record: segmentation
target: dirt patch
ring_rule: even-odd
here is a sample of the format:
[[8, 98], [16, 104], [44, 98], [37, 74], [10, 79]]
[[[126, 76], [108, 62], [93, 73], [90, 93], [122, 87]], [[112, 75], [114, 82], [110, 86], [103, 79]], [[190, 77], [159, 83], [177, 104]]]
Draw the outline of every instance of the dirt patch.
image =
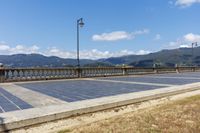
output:
[[124, 132], [128, 133], [137, 132], [151, 133], [149, 132], [161, 133], [165, 132], [190, 133], [188, 132], [199, 133], [200, 131], [200, 95], [196, 96], [195, 96], [176, 101], [166, 103], [163, 105], [157, 105], [156, 107], [152, 107], [144, 109], [140, 109], [136, 111], [116, 116], [113, 117], [108, 119], [102, 120], [89, 124], [73, 127], [75, 128], [69, 128], [63, 131], [58, 132], [61, 133], [66, 133], [70, 132], [75, 133], [120, 133]]

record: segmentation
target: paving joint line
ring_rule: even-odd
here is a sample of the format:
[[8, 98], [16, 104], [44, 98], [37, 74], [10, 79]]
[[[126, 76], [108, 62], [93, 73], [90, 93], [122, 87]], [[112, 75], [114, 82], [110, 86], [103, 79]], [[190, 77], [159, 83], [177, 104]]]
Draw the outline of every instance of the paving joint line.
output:
[[6, 96], [2, 93], [0, 95], [4, 97], [6, 99], [12, 104], [15, 106], [20, 110], [22, 110], [16, 103], [11, 100]]
[[130, 84], [137, 84], [144, 85], [159, 86], [168, 86], [166, 87], [178, 86], [178, 85], [164, 84], [154, 83], [140, 82], [136, 82], [122, 81], [109, 80], [105, 80], [99, 79], [98, 79], [89, 78], [84, 80], [88, 80], [94, 81], [107, 82], [119, 83]]
[[5, 112], [5, 111], [0, 105], [0, 109], [4, 114]]
[[161, 76], [147, 76], [145, 77], [158, 78], [169, 78], [178, 79], [176, 78], [183, 79], [199, 79], [200, 81], [200, 78], [190, 77], [175, 77]]

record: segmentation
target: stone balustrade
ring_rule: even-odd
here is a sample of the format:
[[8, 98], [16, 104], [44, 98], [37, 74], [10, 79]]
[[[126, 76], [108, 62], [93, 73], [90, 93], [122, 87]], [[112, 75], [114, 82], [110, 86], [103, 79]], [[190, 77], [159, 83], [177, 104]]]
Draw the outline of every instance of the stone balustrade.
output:
[[0, 70], [0, 82], [11, 82], [22, 81], [43, 80], [57, 79], [78, 78], [95, 77], [116, 76], [130, 75], [143, 74], [166, 73], [171, 72], [178, 72], [176, 73], [183, 72], [191, 72], [200, 71], [200, 67], [161, 67], [155, 68], [157, 67], [148, 68], [128, 67], [106, 67], [86, 68], [7, 68], [1, 67]]

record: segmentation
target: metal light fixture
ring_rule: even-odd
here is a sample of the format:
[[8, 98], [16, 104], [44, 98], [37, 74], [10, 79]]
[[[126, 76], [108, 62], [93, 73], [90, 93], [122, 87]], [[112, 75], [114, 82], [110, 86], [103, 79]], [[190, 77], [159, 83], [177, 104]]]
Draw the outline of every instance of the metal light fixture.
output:
[[80, 18], [78, 21], [79, 24], [81, 28], [84, 26], [83, 18]]

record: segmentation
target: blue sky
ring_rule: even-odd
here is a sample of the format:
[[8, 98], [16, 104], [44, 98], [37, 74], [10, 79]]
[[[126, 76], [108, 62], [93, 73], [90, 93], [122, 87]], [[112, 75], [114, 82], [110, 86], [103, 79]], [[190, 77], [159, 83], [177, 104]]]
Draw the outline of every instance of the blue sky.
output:
[[76, 20], [82, 16], [86, 25], [80, 30], [80, 42], [81, 58], [89, 58], [93, 59], [130, 54], [144, 54], [157, 51], [163, 49], [168, 49], [180, 47], [189, 47], [193, 41], [200, 42], [200, 14], [200, 0], [0, 0], [0, 54], [33, 53], [39, 53], [49, 56], [53, 55], [65, 58], [76, 58]]

